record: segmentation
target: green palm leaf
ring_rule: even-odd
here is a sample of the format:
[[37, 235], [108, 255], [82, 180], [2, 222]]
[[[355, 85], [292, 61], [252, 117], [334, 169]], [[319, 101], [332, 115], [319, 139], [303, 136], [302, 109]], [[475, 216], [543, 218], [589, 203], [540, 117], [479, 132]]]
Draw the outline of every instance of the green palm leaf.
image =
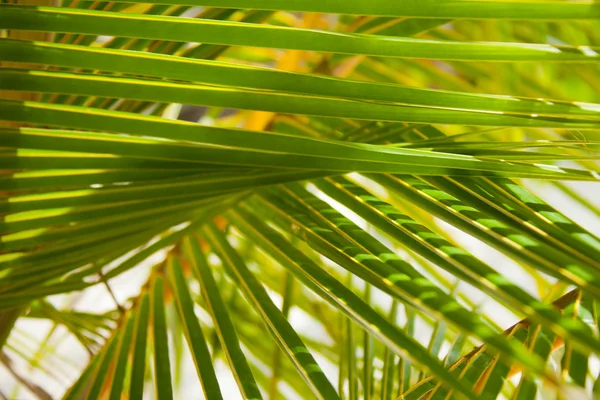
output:
[[597, 96], [600, 6], [594, 1], [426, 0], [417, 3], [384, 1], [246, 0], [115, 2], [15, 0], [0, 3], [0, 368], [0, 398], [176, 399], [202, 390], [205, 398], [400, 399], [591, 397], [598, 393], [598, 301], [600, 294], [600, 243], [597, 216], [599, 100]]

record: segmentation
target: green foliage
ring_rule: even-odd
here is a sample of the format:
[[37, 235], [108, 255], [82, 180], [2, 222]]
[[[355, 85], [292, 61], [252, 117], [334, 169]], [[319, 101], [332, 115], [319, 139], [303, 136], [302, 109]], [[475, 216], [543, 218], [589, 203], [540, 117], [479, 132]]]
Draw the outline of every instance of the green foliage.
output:
[[[417, 2], [377, 0], [175, 0], [114, 2], [18, 0], [0, 2], [0, 366], [11, 375], [10, 394], [0, 385], [0, 396], [73, 399], [181, 399], [189, 377], [206, 399], [242, 398], [397, 399], [482, 399], [591, 398], [598, 395], [600, 269], [599, 206], [586, 191], [598, 192], [600, 127], [599, 80], [600, 5], [592, 1], [526, 0], [424, 0]], [[105, 290], [113, 304], [108, 311], [78, 307], [95, 290]], [[71, 362], [60, 345], [79, 343], [90, 356], [86, 366]], [[46, 334], [26, 331], [21, 325], [35, 321], [50, 327]], [[52, 372], [68, 366], [75, 372], [66, 379], [55, 378]], [[573, 209], [588, 213], [591, 222], [570, 219]], [[47, 389], [39, 376], [62, 383]], [[561, 203], [548, 192], [569, 198]]]

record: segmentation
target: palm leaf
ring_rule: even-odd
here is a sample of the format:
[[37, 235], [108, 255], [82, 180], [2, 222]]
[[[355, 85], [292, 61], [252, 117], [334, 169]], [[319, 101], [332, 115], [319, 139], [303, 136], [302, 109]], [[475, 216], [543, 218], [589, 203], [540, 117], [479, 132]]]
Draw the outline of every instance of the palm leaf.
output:
[[[568, 398], [597, 393], [600, 380], [592, 364], [600, 353], [597, 331], [597, 303], [600, 292], [600, 241], [594, 220], [576, 217], [578, 208], [596, 218], [598, 205], [586, 197], [599, 183], [597, 131], [600, 125], [597, 83], [599, 5], [593, 1], [427, 0], [414, 4], [384, 1], [247, 0], [112, 2], [16, 0], [0, 4], [0, 347], [7, 374], [0, 374], [3, 397], [78, 398], [180, 398], [190, 378], [207, 398], [266, 398], [381, 399], [510, 398], [526, 400], [547, 393]], [[53, 374], [69, 359], [61, 350], [78, 345], [90, 359], [63, 383]], [[100, 290], [110, 297], [109, 310], [87, 309], [80, 302]], [[49, 325], [47, 334], [20, 326], [27, 323]], [[556, 192], [571, 200], [567, 206], [557, 201]]]

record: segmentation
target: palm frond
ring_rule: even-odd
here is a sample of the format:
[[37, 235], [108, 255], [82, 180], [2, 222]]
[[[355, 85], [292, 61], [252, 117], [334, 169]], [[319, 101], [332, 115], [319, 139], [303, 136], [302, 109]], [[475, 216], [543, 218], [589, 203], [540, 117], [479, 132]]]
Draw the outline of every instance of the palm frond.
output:
[[[600, 5], [593, 1], [425, 0], [420, 2], [281, 0], [174, 0], [113, 2], [13, 0], [0, 3], [0, 369], [1, 396], [74, 399], [180, 398], [188, 379], [208, 399], [241, 398], [401, 399], [592, 398], [600, 389], [597, 366], [599, 351], [597, 303], [600, 298], [600, 244], [595, 193], [600, 178], [598, 144], [600, 105], [597, 97]], [[37, 374], [51, 375], [49, 365], [67, 362], [61, 348], [69, 342], [90, 356], [88, 362], [56, 390], [46, 388]], [[100, 287], [110, 296], [110, 310], [86, 309], [72, 298], [84, 298]], [[28, 323], [47, 324], [49, 331], [28, 335]], [[546, 193], [558, 193], [570, 201], [565, 205]], [[531, 185], [532, 180], [553, 183], [545, 187]], [[57, 337], [55, 347], [42, 344]]]

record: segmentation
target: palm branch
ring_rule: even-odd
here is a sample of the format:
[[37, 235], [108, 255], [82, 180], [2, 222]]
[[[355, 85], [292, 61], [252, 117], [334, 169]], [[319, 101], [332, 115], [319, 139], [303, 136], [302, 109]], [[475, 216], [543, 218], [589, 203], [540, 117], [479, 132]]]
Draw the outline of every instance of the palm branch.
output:
[[592, 1], [424, 0], [417, 3], [376, 0], [172, 0], [142, 3], [130, 1], [30, 0], [0, 2], [0, 239], [0, 398], [83, 399], [265, 398], [374, 399], [580, 399], [598, 397], [600, 266], [598, 183], [600, 108], [598, 97], [598, 24], [600, 4]]

